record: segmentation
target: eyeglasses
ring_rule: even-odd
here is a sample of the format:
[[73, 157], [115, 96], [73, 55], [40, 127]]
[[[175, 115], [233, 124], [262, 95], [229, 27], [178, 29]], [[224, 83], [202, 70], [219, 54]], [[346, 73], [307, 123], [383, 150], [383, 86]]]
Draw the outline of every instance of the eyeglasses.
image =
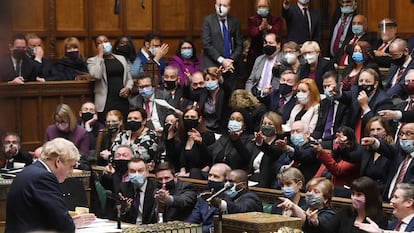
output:
[[414, 134], [414, 132], [408, 132], [410, 131], [404, 132], [400, 131], [398, 134], [399, 137], [403, 137], [405, 135], [407, 137], [413, 136]]

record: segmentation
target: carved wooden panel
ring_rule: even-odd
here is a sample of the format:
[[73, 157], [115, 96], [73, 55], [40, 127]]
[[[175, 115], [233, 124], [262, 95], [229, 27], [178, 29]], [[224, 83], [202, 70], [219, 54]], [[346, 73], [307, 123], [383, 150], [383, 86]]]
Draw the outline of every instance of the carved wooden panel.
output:
[[108, 32], [121, 31], [121, 22], [120, 15], [114, 14], [114, 0], [89, 0], [90, 8], [88, 13], [91, 21], [90, 26], [90, 30], [93, 32]]
[[404, 33], [409, 35], [403, 37], [406, 39], [410, 36], [414, 35], [414, 18], [412, 14], [413, 11], [414, 13], [414, 2], [409, 0], [400, 0], [397, 5], [392, 0], [394, 7], [394, 17], [398, 25], [398, 33]]
[[125, 24], [124, 22], [126, 32], [128, 32], [124, 34], [131, 36], [135, 34], [139, 33], [143, 35], [147, 32], [151, 31], [153, 27], [152, 17], [153, 9], [152, 1], [146, 0], [143, 1], [143, 6], [141, 5], [141, 1], [133, 0], [120, 1], [125, 3], [124, 12], [120, 12], [122, 16], [125, 17]]
[[185, 16], [190, 13], [186, 7], [185, 8], [187, 0], [166, 0], [162, 1], [158, 1], [157, 4], [157, 18], [159, 31], [164, 35], [173, 33], [178, 34], [184, 35], [185, 33], [186, 25]]
[[395, 4], [393, 0], [383, 0], [379, 5], [379, 2], [374, 0], [366, 0], [364, 6], [365, 12], [363, 13], [368, 19], [368, 28], [370, 32], [377, 32], [377, 28], [378, 24], [382, 19], [387, 18], [392, 18], [391, 3]]
[[48, 6], [48, 0], [29, 0], [31, 1], [23, 0], [13, 0], [11, 4], [11, 11], [14, 14], [11, 14], [12, 20], [11, 19], [13, 31], [32, 31], [30, 32], [37, 31], [42, 31], [47, 29], [46, 20], [47, 18], [45, 13]]
[[87, 22], [85, 16], [88, 12], [85, 6], [84, 0], [57, 0], [56, 3], [56, 31], [85, 31], [86, 33], [87, 27]]

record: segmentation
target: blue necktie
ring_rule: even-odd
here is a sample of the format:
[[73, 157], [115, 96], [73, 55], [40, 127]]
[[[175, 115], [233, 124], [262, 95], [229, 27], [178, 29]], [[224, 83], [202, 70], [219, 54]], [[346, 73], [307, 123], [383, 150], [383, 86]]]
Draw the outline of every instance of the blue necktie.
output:
[[230, 56], [230, 49], [229, 36], [227, 28], [225, 22], [226, 21], [225, 19], [221, 19], [223, 35], [224, 49], [224, 56], [225, 58], [229, 58]]
[[324, 137], [328, 137], [332, 135], [331, 128], [332, 128], [334, 111], [334, 104], [336, 104], [332, 101], [329, 107], [329, 110], [325, 125], [324, 133]]

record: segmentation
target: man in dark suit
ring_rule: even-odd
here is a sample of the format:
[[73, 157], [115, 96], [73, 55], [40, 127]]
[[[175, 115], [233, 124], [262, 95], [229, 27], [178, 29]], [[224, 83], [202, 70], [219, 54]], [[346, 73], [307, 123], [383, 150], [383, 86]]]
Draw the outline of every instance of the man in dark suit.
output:
[[396, 96], [405, 99], [407, 95], [404, 90], [405, 81], [405, 77], [407, 73], [410, 69], [414, 68], [414, 63], [407, 46], [407, 43], [404, 39], [397, 38], [389, 45], [389, 53], [392, 59], [391, 61], [391, 65], [388, 72], [386, 83], [384, 87], [387, 94], [391, 97]]
[[157, 190], [154, 195], [155, 199], [155, 208], [153, 212], [153, 218], [156, 218], [158, 222], [164, 222], [178, 220], [182, 221], [190, 215], [195, 204], [197, 199], [195, 189], [193, 184], [185, 182], [179, 180], [175, 174], [175, 170], [168, 162], [164, 162], [159, 164], [156, 169]]
[[62, 193], [59, 187], [59, 183], [63, 183], [67, 177], [71, 174], [76, 163], [80, 159], [79, 152], [73, 143], [63, 138], [56, 138], [44, 144], [40, 160], [36, 161], [33, 165], [27, 167], [14, 179], [7, 196], [6, 222], [5, 233], [37, 231], [75, 232], [75, 226], [78, 227], [89, 224], [96, 219], [94, 214], [85, 214], [71, 217], [63, 199]]
[[316, 41], [320, 44], [322, 36], [320, 13], [313, 9], [309, 8], [309, 0], [298, 0], [297, 4], [290, 4], [289, 0], [283, 0], [282, 15], [285, 18], [288, 32], [287, 37], [287, 41], [293, 41], [299, 44], [301, 44], [307, 41]]
[[43, 82], [48, 80], [51, 75], [51, 74], [53, 63], [49, 60], [44, 57], [44, 51], [42, 47], [42, 40], [37, 34], [33, 33], [27, 33], [26, 38], [28, 46], [28, 54], [32, 60], [33, 60], [37, 67], [37, 72], [36, 70], [37, 75], [36, 80], [39, 81]]
[[16, 168], [14, 163], [23, 163], [25, 167], [26, 166], [31, 165], [33, 161], [32, 157], [29, 153], [21, 151], [21, 147], [20, 143], [21, 141], [20, 136], [13, 132], [6, 132], [3, 137], [2, 140], [3, 145], [5, 154], [6, 161], [5, 166], [7, 168]]
[[333, 24], [331, 26], [330, 33], [331, 31], [329, 42], [330, 40], [329, 47], [329, 53], [331, 57], [335, 57], [336, 54], [341, 47], [353, 38], [352, 26], [350, 26], [354, 24], [351, 23], [357, 11], [357, 0], [340, 0], [339, 5], [334, 12], [332, 20]]
[[184, 99], [183, 94], [184, 90], [183, 86], [179, 85], [178, 78], [178, 70], [176, 67], [172, 66], [167, 66], [164, 71], [164, 75], [162, 77], [163, 82], [160, 89], [164, 90], [169, 93], [170, 93], [171, 97], [171, 99], [169, 102], [172, 106], [176, 108], [177, 110], [182, 111], [187, 107], [186, 104], [189, 101]]
[[238, 19], [232, 16], [228, 15], [228, 13], [231, 7], [231, 0], [216, 0], [215, 6], [216, 12], [205, 17], [203, 20], [201, 31], [201, 40], [203, 48], [203, 52], [201, 60], [201, 69], [203, 70], [209, 67], [215, 66], [217, 67], [222, 66], [225, 71], [231, 71], [224, 75], [225, 82], [229, 82], [233, 90], [236, 86], [236, 74], [232, 74], [232, 72], [238, 69], [234, 65], [237, 64], [243, 50], [243, 43], [240, 23]]
[[[231, 168], [227, 164], [221, 163], [215, 163], [211, 168], [209, 172], [206, 192], [200, 194], [198, 198], [197, 197], [197, 202], [191, 214], [185, 221], [192, 223], [202, 224], [203, 233], [210, 233], [210, 229], [214, 227], [213, 219], [213, 215], [216, 213], [217, 209], [209, 204], [206, 200], [208, 198], [214, 193], [220, 191], [224, 186], [224, 182], [227, 175], [231, 172]], [[224, 194], [220, 195], [223, 196]]]
[[26, 52], [27, 46], [26, 40], [24, 36], [20, 34], [15, 34], [12, 38], [9, 44], [10, 55], [9, 53], [1, 57], [0, 62], [1, 69], [0, 70], [0, 82], [6, 82], [18, 84], [22, 84], [28, 81], [35, 81], [37, 73], [38, 68], [36, 63], [31, 59], [27, 56]]
[[381, 38], [376, 42], [373, 45], [375, 56], [374, 61], [377, 63], [379, 67], [382, 67], [389, 68], [391, 64], [391, 59], [389, 52], [389, 47], [393, 40], [397, 39], [397, 23], [392, 19], [386, 18], [382, 20], [381, 20], [378, 25], [378, 34], [379, 32]]
[[152, 179], [148, 178], [149, 171], [145, 162], [145, 161], [140, 158], [132, 158], [128, 164], [128, 175], [125, 180], [126, 182], [120, 183], [120, 191], [119, 195], [121, 200], [124, 204], [125, 209], [122, 210], [122, 221], [130, 223], [136, 223], [137, 225], [155, 223], [157, 219], [151, 218], [153, 216], [152, 212], [154, 209], [155, 202], [154, 199], [154, 195], [156, 188], [156, 182]]

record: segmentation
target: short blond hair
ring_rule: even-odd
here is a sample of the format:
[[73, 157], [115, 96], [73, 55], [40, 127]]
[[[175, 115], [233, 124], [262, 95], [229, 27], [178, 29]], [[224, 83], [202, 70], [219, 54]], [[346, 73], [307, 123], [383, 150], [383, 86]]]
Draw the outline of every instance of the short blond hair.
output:
[[48, 160], [53, 159], [59, 156], [62, 160], [63, 162], [72, 161], [77, 161], [80, 159], [80, 155], [78, 150], [74, 144], [70, 141], [63, 138], [56, 138], [52, 140], [47, 142], [43, 145], [41, 154], [40, 155], [41, 160], [45, 161]]
[[300, 50], [301, 52], [302, 54], [303, 52], [306, 48], [312, 48], [315, 52], [320, 53], [320, 47], [318, 43], [319, 42], [313, 41], [307, 41], [305, 42], [304, 42]]

